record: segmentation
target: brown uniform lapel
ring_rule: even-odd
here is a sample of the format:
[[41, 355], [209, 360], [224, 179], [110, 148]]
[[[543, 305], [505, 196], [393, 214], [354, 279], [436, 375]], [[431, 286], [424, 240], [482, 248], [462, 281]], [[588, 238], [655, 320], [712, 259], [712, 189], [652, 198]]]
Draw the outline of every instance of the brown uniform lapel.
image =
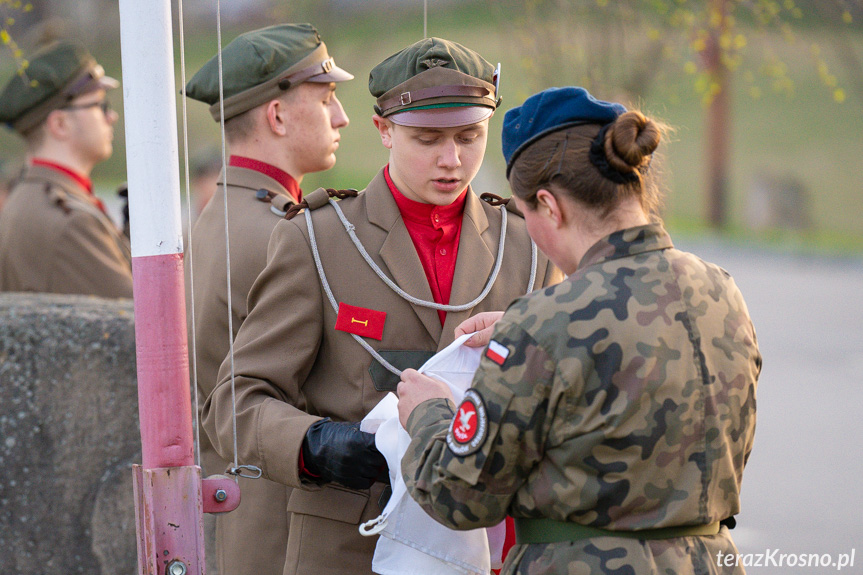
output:
[[[489, 222], [482, 201], [469, 189], [466, 198], [458, 251], [450, 299], [451, 305], [460, 305], [470, 302], [478, 296], [486, 285], [488, 277], [494, 265], [497, 252], [498, 235], [484, 239], [483, 234], [489, 229]], [[452, 342], [455, 328], [463, 321], [472, 315], [472, 309], [459, 312], [448, 312], [443, 329], [443, 337], [439, 342], [439, 350]], [[488, 245], [486, 241], [493, 242]]]
[[[433, 296], [420, 260], [400, 213], [381, 170], [366, 189], [366, 202], [369, 222], [387, 231], [388, 234], [381, 247], [379, 253], [389, 272], [390, 276], [400, 288], [412, 296], [425, 301], [433, 301]], [[442, 330], [439, 317], [436, 310], [411, 304], [412, 308], [434, 340], [439, 342]], [[381, 289], [391, 289], [383, 285]]]

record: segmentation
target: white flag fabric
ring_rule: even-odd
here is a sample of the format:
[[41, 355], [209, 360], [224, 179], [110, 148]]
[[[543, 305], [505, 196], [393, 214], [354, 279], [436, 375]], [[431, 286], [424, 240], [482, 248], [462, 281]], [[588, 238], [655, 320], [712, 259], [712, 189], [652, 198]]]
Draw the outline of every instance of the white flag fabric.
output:
[[[491, 568], [500, 568], [505, 526], [504, 522], [492, 528], [463, 531], [450, 530], [428, 516], [408, 494], [401, 473], [401, 462], [411, 438], [398, 421], [397, 397], [390, 393], [364, 418], [361, 429], [376, 433], [376, 445], [387, 461], [393, 494], [380, 516], [360, 526], [360, 532], [364, 535], [380, 534], [373, 560], [372, 570], [381, 575], [488, 575]], [[471, 383], [482, 354], [482, 348], [472, 348], [462, 345], [472, 334], [465, 334], [428, 360], [418, 371], [448, 384], [458, 405]]]

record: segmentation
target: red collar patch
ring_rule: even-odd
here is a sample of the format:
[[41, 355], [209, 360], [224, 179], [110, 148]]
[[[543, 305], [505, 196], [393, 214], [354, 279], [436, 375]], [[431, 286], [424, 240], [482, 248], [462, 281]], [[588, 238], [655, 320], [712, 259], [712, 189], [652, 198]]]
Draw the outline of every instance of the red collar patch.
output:
[[466, 391], [465, 395], [454, 416], [446, 439], [448, 447], [455, 455], [463, 457], [474, 453], [481, 448], [488, 435], [488, 421], [486, 409], [482, 397], [475, 389], [471, 388]]
[[263, 174], [275, 180], [285, 188], [296, 204], [302, 201], [302, 192], [296, 180], [288, 173], [274, 166], [262, 161], [232, 154], [228, 162], [230, 166], [243, 168], [253, 170]]

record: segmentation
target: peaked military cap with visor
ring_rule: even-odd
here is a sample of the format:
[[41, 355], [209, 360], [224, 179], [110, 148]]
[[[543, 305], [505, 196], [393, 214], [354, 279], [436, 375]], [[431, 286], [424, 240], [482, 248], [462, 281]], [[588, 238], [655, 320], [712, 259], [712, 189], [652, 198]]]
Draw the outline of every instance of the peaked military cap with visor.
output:
[[[351, 80], [354, 76], [335, 65], [334, 59], [330, 57], [318, 31], [311, 24], [282, 24], [248, 32], [237, 37], [222, 50], [224, 110], [225, 121], [280, 96], [290, 88], [304, 82], [325, 83]], [[217, 122], [220, 117], [218, 55], [210, 59], [191, 79], [185, 87], [185, 96], [210, 104], [210, 113]]]
[[58, 41], [41, 48], [31, 56], [27, 67], [14, 75], [0, 95], [0, 120], [19, 133], [26, 134], [43, 122], [52, 111], [63, 108], [79, 96], [100, 89], [114, 89], [120, 85], [116, 79], [106, 76], [104, 70], [83, 46], [67, 41]]
[[385, 59], [370, 72], [369, 91], [377, 98], [375, 112], [399, 125], [415, 127], [451, 127], [474, 124], [489, 118], [500, 103], [498, 89], [500, 69], [496, 69], [477, 53], [457, 43], [438, 38], [426, 38]]

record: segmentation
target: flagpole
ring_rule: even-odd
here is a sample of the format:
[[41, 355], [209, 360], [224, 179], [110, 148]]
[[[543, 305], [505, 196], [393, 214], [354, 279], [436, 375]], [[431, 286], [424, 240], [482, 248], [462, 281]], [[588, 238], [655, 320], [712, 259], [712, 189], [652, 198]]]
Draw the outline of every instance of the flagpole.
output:
[[202, 481], [200, 467], [195, 465], [185, 308], [179, 172], [171, 6], [170, 0], [119, 0], [128, 186], [129, 194], [139, 410], [142, 446], [142, 465], [133, 466], [139, 566], [140, 575], [203, 575], [205, 571], [202, 512], [231, 510], [240, 501], [237, 487], [230, 479]]
[[170, 4], [162, 0], [120, 0], [123, 86], [136, 328], [136, 348], [139, 390], [140, 408], [144, 467], [156, 468], [194, 465], [193, 445], [184, 295], [182, 230], [180, 212], [179, 163]]

